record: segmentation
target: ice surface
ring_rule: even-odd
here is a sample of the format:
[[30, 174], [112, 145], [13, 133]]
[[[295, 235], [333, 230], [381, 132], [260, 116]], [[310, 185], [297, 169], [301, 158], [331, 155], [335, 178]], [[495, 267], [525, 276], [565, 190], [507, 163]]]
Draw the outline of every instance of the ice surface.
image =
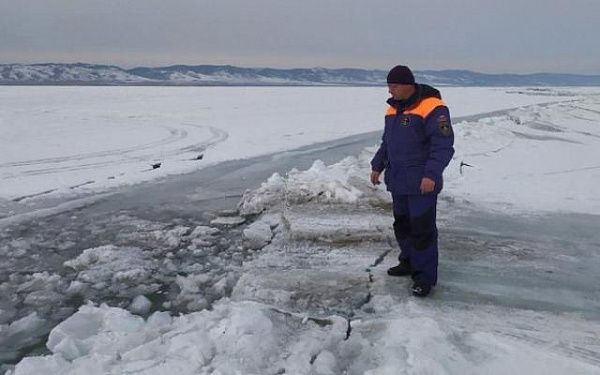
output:
[[155, 278], [158, 265], [156, 260], [151, 258], [138, 248], [124, 248], [111, 245], [84, 250], [81, 255], [75, 259], [65, 262], [65, 266], [77, 272], [76, 280], [91, 286], [91, 288], [104, 290], [109, 289], [116, 295], [126, 297], [133, 297], [142, 294], [155, 292], [159, 287]]
[[291, 238], [298, 240], [304, 239], [346, 243], [347, 242], [359, 242], [371, 240], [384, 240], [393, 236], [391, 228], [393, 220], [386, 212], [375, 212], [348, 207], [338, 208], [312, 204], [300, 208], [294, 207], [285, 211], [284, 218], [289, 228]]
[[254, 215], [259, 214], [271, 207], [281, 205], [283, 204], [283, 195], [285, 188], [285, 180], [278, 173], [274, 173], [267, 181], [263, 182], [259, 188], [254, 190], [247, 190], [245, 193], [245, 199], [239, 203], [240, 214], [245, 215]]
[[[236, 220], [235, 226], [217, 229], [195, 223], [161, 223], [123, 215], [112, 218], [115, 228], [126, 228], [108, 246], [92, 247], [65, 263], [73, 278], [67, 281], [51, 272], [25, 275], [11, 274], [0, 287], [3, 294], [15, 295], [14, 304], [27, 300], [39, 307], [64, 295], [85, 296], [98, 288], [127, 299], [122, 308], [88, 304], [53, 329], [47, 343], [49, 355], [22, 359], [13, 374], [145, 373], [218, 374], [256, 373], [265, 374], [481, 374], [529, 373], [534, 374], [594, 374], [600, 372], [600, 318], [598, 220], [594, 192], [572, 186], [574, 176], [595, 186], [599, 180], [593, 162], [597, 152], [598, 98], [581, 91], [578, 100], [526, 108], [456, 123], [457, 154], [446, 174], [447, 188], [439, 200], [440, 254], [440, 282], [431, 298], [419, 301], [409, 296], [410, 280], [387, 277], [385, 270], [396, 263], [397, 250], [390, 226], [392, 220], [389, 193], [369, 185], [369, 160], [375, 148], [331, 165], [316, 161], [311, 168], [276, 174], [257, 189], [246, 191], [237, 212], [223, 213], [219, 220]], [[169, 285], [163, 305], [185, 314], [173, 317], [166, 312], [156, 312], [144, 319], [126, 310], [132, 298], [146, 294], [145, 288]], [[18, 250], [19, 259], [29, 260], [36, 245], [17, 239], [0, 247], [6, 255]], [[18, 314], [8, 306], [0, 306], [9, 323]], [[460, 160], [472, 165], [460, 173]], [[251, 252], [244, 245], [257, 240]]]
[[128, 310], [133, 313], [139, 315], [143, 315], [147, 314], [150, 310], [152, 306], [152, 304], [150, 300], [144, 296], [140, 295], [135, 297], [130, 305], [129, 304]]
[[216, 234], [220, 232], [219, 229], [213, 227], [205, 226], [198, 226], [194, 228], [194, 230], [190, 233], [190, 237], [193, 238], [204, 237]]
[[[247, 87], [243, 88], [189, 87], [173, 88], [145, 87], [20, 87], [2, 86], [0, 90], [0, 100], [4, 104], [0, 112], [0, 131], [3, 135], [0, 142], [0, 217], [26, 209], [23, 203], [39, 198], [75, 196], [101, 191], [114, 187], [192, 171], [220, 162], [293, 149], [301, 146], [381, 129], [387, 91], [383, 88], [269, 88]], [[524, 90], [514, 91], [495, 88], [443, 88], [443, 94], [455, 117], [568, 98], [556, 90], [544, 93]], [[590, 89], [578, 89], [565, 93], [573, 97]], [[345, 106], [330, 105], [332, 96]], [[154, 163], [162, 163], [160, 168], [152, 169]]]
[[[41, 359], [26, 359], [15, 369], [15, 374], [36, 374], [54, 367], [53, 373], [75, 374], [96, 366], [96, 373], [124, 373], [137, 370], [147, 374], [159, 374], [168, 371], [180, 374], [239, 373], [277, 373], [287, 361], [299, 370], [310, 368], [307, 359], [323, 350], [340, 342], [345, 335], [346, 321], [333, 317], [318, 323], [311, 321], [302, 324], [302, 318], [280, 312], [268, 306], [248, 302], [232, 303], [225, 301], [214, 306], [213, 310], [190, 314], [170, 319], [152, 316], [145, 322], [123, 310], [108, 307], [104, 305], [99, 307], [83, 306], [80, 311], [55, 328], [49, 339], [48, 345], [55, 355]], [[297, 343], [302, 342], [302, 349]]]
[[[543, 305], [533, 310], [495, 303], [469, 300], [465, 280], [457, 279], [447, 272], [438, 292], [426, 301], [408, 298], [409, 280], [386, 277], [384, 269], [395, 263], [395, 247], [389, 233], [359, 241], [346, 241], [350, 229], [367, 231], [376, 217], [390, 219], [381, 204], [372, 199], [351, 203], [338, 201], [333, 195], [318, 196], [324, 209], [317, 211], [315, 202], [292, 200], [266, 209], [267, 218], [260, 217], [254, 222], [269, 225], [279, 218], [273, 238], [256, 256], [244, 262], [242, 276], [233, 287], [232, 296], [215, 302], [210, 309], [174, 317], [156, 312], [146, 320], [115, 307], [86, 305], [52, 331], [47, 343], [52, 355], [25, 358], [15, 368], [14, 375], [48, 373], [75, 374], [92, 371], [99, 374], [136, 372], [153, 375], [176, 371], [180, 374], [235, 374], [239, 373], [348, 374], [503, 374], [507, 372], [539, 374], [596, 374], [600, 367], [600, 346], [596, 339], [600, 331], [600, 320], [572, 312], [562, 313], [546, 309]], [[204, 291], [215, 279], [210, 273], [177, 277], [180, 293], [177, 302], [208, 306]], [[495, 273], [507, 259], [517, 256], [530, 265], [543, 255], [515, 244], [498, 244], [503, 253], [494, 254]], [[475, 254], [462, 251], [442, 260], [442, 269], [478, 268]], [[326, 239], [319, 221], [338, 214], [338, 229], [331, 228]], [[300, 241], [292, 237], [294, 220], [304, 220], [305, 236]], [[368, 219], [343, 220], [345, 214], [361, 213]], [[72, 264], [92, 264], [90, 254]], [[504, 290], [497, 298], [505, 298], [516, 290]], [[256, 201], [258, 195], [248, 192], [244, 198]], [[456, 257], [464, 263], [458, 268], [451, 263]], [[545, 249], [547, 254], [555, 254], [555, 249]], [[310, 170], [315, 182], [320, 179]], [[198, 232], [210, 232], [202, 227]], [[294, 185], [285, 184], [293, 191]], [[314, 218], [312, 227], [308, 218]]]
[[285, 178], [275, 173], [256, 190], [245, 192], [244, 198], [239, 205], [240, 213], [244, 215], [254, 215], [267, 210], [285, 210], [283, 202], [296, 205], [313, 202], [347, 203], [356, 206], [363, 204], [384, 206], [390, 204], [387, 194], [384, 190], [375, 188], [371, 185], [365, 172], [370, 168], [369, 162], [376, 148], [368, 148], [357, 157], [348, 157], [337, 163], [327, 166], [321, 160], [316, 160], [307, 171], [290, 170]]
[[267, 223], [261, 221], [250, 224], [243, 232], [243, 237], [244, 245], [249, 248], [254, 249], [259, 249], [265, 246], [270, 242], [273, 235], [272, 233], [271, 226]]
[[[589, 95], [579, 100], [524, 108], [510, 112], [503, 116], [486, 118], [473, 122], [466, 121], [454, 125], [456, 144], [456, 154], [446, 173], [446, 193], [467, 203], [485, 204], [488, 209], [518, 212], [563, 211], [592, 214], [600, 214], [600, 199], [592, 188], [600, 179], [600, 95]], [[470, 165], [461, 167], [462, 162]]]
[[[28, 315], [9, 324], [4, 325], [0, 324], [0, 345], [3, 347], [22, 347], [34, 344], [43, 333], [46, 327], [46, 321], [40, 318], [36, 312], [33, 312]], [[15, 357], [15, 353], [0, 351], [0, 364]]]
[[211, 225], [220, 226], [226, 227], [237, 226], [245, 222], [245, 220], [243, 217], [235, 216], [229, 216], [225, 217], [218, 217], [210, 221]]

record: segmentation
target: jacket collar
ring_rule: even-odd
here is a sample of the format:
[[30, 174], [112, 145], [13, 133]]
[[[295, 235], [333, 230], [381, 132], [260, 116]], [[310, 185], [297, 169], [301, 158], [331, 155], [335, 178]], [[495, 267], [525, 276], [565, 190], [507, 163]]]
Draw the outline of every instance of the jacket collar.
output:
[[388, 104], [393, 107], [400, 113], [409, 108], [414, 106], [422, 100], [429, 97], [435, 97], [441, 99], [441, 94], [438, 90], [428, 85], [422, 84], [415, 84], [415, 92], [408, 98], [404, 100], [397, 100], [392, 97], [387, 100]]

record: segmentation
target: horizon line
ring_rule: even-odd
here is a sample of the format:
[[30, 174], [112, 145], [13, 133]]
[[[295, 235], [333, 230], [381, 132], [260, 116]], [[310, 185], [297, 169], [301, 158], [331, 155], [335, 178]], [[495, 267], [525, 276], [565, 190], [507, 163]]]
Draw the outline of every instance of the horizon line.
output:
[[[84, 65], [114, 67], [127, 71], [142, 68], [170, 68], [180, 66], [195, 67], [200, 66], [223, 67], [229, 67], [245, 69], [268, 69], [284, 71], [287, 70], [309, 70], [313, 69], [332, 70], [353, 70], [374, 71], [387, 72], [387, 69], [356, 67], [324, 67], [320, 66], [306, 67], [297, 67], [287, 68], [264, 66], [249, 66], [226, 64], [174, 64], [151, 66], [153, 65], [137, 65], [130, 68], [125, 68], [116, 64], [96, 63], [77, 61], [79, 62], [54, 62], [32, 63], [22, 63], [18, 62], [6, 63], [0, 63], [0, 66], [9, 65], [26, 65], [30, 66], [41, 65]], [[557, 72], [544, 72], [540, 71], [531, 73], [512, 73], [514, 72], [489, 73], [462, 68], [449, 68], [447, 69], [414, 69], [413, 72], [466, 72], [487, 75], [509, 75], [518, 76], [541, 75], [561, 75], [584, 76], [595, 77], [600, 76], [600, 73], [593, 74], [585, 73]]]

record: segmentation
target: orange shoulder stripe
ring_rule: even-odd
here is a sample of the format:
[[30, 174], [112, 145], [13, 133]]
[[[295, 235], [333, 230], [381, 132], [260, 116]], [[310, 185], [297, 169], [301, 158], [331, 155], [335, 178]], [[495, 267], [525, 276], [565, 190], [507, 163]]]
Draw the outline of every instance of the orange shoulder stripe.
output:
[[397, 110], [393, 106], [389, 106], [385, 115], [386, 116], [390, 116], [395, 115], [397, 114]]
[[441, 106], [445, 106], [445, 103], [440, 99], [434, 97], [430, 97], [423, 100], [416, 106], [406, 110], [402, 113], [407, 114], [412, 114], [417, 115], [423, 118], [427, 117], [436, 107]]

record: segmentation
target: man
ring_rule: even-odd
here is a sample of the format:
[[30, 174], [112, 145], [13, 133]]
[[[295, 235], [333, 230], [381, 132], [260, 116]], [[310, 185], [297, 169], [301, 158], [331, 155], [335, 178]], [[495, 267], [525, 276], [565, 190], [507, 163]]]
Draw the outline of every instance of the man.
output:
[[412, 276], [413, 281], [412, 292], [415, 296], [426, 297], [437, 282], [438, 250], [438, 236], [436, 224], [436, 211], [437, 197], [443, 186], [442, 173], [454, 154], [453, 144], [454, 138], [448, 109], [442, 100], [439, 91], [430, 86], [416, 83], [412, 72], [408, 67], [400, 65], [392, 68], [387, 77], [388, 89], [392, 97], [387, 100], [389, 105], [385, 118], [385, 126], [381, 145], [371, 162], [372, 169], [371, 182], [376, 185], [380, 183], [380, 174], [385, 170], [384, 182], [392, 195], [394, 219], [393, 229], [400, 248], [399, 264], [389, 269], [388, 274], [392, 276]]

